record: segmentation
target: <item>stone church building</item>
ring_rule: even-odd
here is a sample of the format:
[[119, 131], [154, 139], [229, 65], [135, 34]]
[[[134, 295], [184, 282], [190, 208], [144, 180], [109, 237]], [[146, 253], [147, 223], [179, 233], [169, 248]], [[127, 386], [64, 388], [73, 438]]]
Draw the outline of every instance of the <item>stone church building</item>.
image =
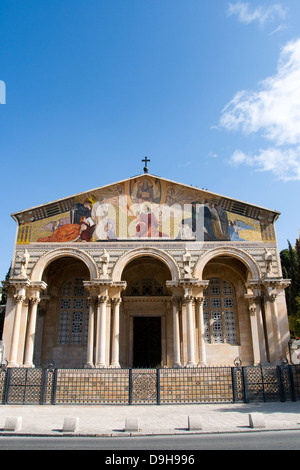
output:
[[149, 174], [145, 166], [145, 173], [122, 181], [11, 214], [17, 224], [17, 233], [9, 281], [3, 282], [8, 291], [3, 338], [5, 346], [5, 356], [9, 367], [45, 367], [52, 361], [59, 368], [195, 367], [205, 365], [232, 365], [238, 356], [244, 365], [277, 364], [288, 353], [289, 331], [284, 290], [289, 283], [282, 278], [279, 254], [276, 241], [275, 223], [280, 214], [271, 210]]

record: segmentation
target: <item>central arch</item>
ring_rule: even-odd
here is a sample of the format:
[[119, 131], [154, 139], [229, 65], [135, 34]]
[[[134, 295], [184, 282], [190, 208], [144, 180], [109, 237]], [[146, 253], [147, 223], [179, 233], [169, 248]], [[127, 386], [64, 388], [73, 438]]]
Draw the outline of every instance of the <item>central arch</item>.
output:
[[128, 263], [137, 258], [148, 256], [155, 258], [163, 262], [168, 268], [170, 272], [172, 277], [172, 281], [178, 281], [180, 277], [180, 272], [179, 267], [174, 259], [167, 253], [165, 251], [153, 248], [138, 248], [130, 251], [123, 255], [116, 263], [113, 269], [112, 274], [112, 280], [115, 282], [121, 281], [122, 274], [125, 267]]
[[122, 293], [122, 299], [120, 321], [120, 363], [125, 366], [143, 368], [168, 366], [168, 358], [171, 352], [166, 349], [170, 346], [171, 316], [167, 315], [170, 310], [170, 293], [167, 285], [167, 281], [179, 279], [179, 270], [174, 260], [163, 251], [150, 249], [135, 249], [123, 256], [116, 265], [112, 274], [113, 282], [118, 280], [126, 282], [127, 286]]

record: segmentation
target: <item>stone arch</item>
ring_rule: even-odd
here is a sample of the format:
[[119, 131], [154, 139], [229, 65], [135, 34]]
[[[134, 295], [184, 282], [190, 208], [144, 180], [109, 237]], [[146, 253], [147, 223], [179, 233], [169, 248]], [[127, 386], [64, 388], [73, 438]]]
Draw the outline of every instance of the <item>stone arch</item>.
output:
[[83, 250], [66, 248], [58, 248], [50, 251], [43, 255], [37, 262], [33, 268], [31, 274], [31, 281], [41, 281], [43, 273], [47, 266], [52, 262], [60, 258], [65, 257], [71, 257], [76, 258], [82, 261], [86, 265], [89, 270], [91, 280], [99, 277], [99, 272], [95, 260]]
[[208, 251], [202, 256], [200, 257], [195, 266], [194, 271], [194, 276], [202, 280], [203, 271], [208, 262], [215, 258], [219, 256], [231, 256], [241, 261], [248, 269], [250, 276], [251, 280], [260, 280], [262, 276], [260, 269], [258, 265], [251, 255], [240, 249], [232, 247], [219, 247]]
[[138, 248], [130, 251], [124, 254], [116, 263], [113, 269], [112, 274], [112, 280], [115, 282], [121, 281], [122, 272], [127, 264], [133, 260], [137, 258], [145, 256], [149, 256], [157, 259], [163, 262], [169, 269], [172, 277], [172, 281], [178, 281], [180, 277], [180, 271], [178, 266], [175, 260], [169, 254], [164, 251], [153, 248]]

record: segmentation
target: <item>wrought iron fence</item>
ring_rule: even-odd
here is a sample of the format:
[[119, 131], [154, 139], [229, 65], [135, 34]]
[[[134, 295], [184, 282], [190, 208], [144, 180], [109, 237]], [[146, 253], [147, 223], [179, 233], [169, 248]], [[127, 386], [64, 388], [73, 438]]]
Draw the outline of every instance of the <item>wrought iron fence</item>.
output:
[[219, 402], [233, 402], [233, 391], [231, 367], [203, 367], [201, 368], [179, 369], [160, 369], [160, 404], [190, 403]]
[[47, 369], [35, 368], [30, 369], [22, 368], [0, 368], [0, 404], [32, 405], [37, 404], [57, 405], [140, 404], [162, 404], [237, 403], [259, 401], [295, 401], [300, 400], [300, 366], [283, 364], [279, 366], [249, 366], [243, 367], [238, 362], [235, 367], [205, 367], [186, 369], [174, 369], [170, 368], [156, 369], [59, 369], [51, 365]]

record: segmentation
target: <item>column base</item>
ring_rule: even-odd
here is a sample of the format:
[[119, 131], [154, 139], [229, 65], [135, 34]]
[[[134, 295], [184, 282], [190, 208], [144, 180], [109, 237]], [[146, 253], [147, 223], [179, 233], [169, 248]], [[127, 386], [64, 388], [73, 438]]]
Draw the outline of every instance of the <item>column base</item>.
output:
[[110, 366], [110, 368], [115, 369], [117, 369], [121, 368], [120, 364], [118, 363], [112, 363]]
[[98, 363], [100, 364], [96, 364], [95, 367], [96, 368], [102, 369], [107, 368], [106, 364], [104, 364]]
[[180, 363], [174, 363], [172, 367], [175, 368], [183, 368], [182, 364]]
[[92, 363], [86, 363], [84, 366], [85, 369], [88, 369], [95, 368], [94, 364]]
[[20, 364], [15, 362], [8, 362], [8, 363], [7, 367], [12, 368], [20, 367]]
[[198, 362], [198, 367], [206, 367], [209, 365], [205, 362], [200, 362], [199, 364]]
[[35, 368], [35, 365], [31, 363], [25, 363], [20, 367], [27, 368]]
[[188, 368], [192, 368], [197, 367], [197, 363], [195, 362], [188, 362], [185, 367]]

